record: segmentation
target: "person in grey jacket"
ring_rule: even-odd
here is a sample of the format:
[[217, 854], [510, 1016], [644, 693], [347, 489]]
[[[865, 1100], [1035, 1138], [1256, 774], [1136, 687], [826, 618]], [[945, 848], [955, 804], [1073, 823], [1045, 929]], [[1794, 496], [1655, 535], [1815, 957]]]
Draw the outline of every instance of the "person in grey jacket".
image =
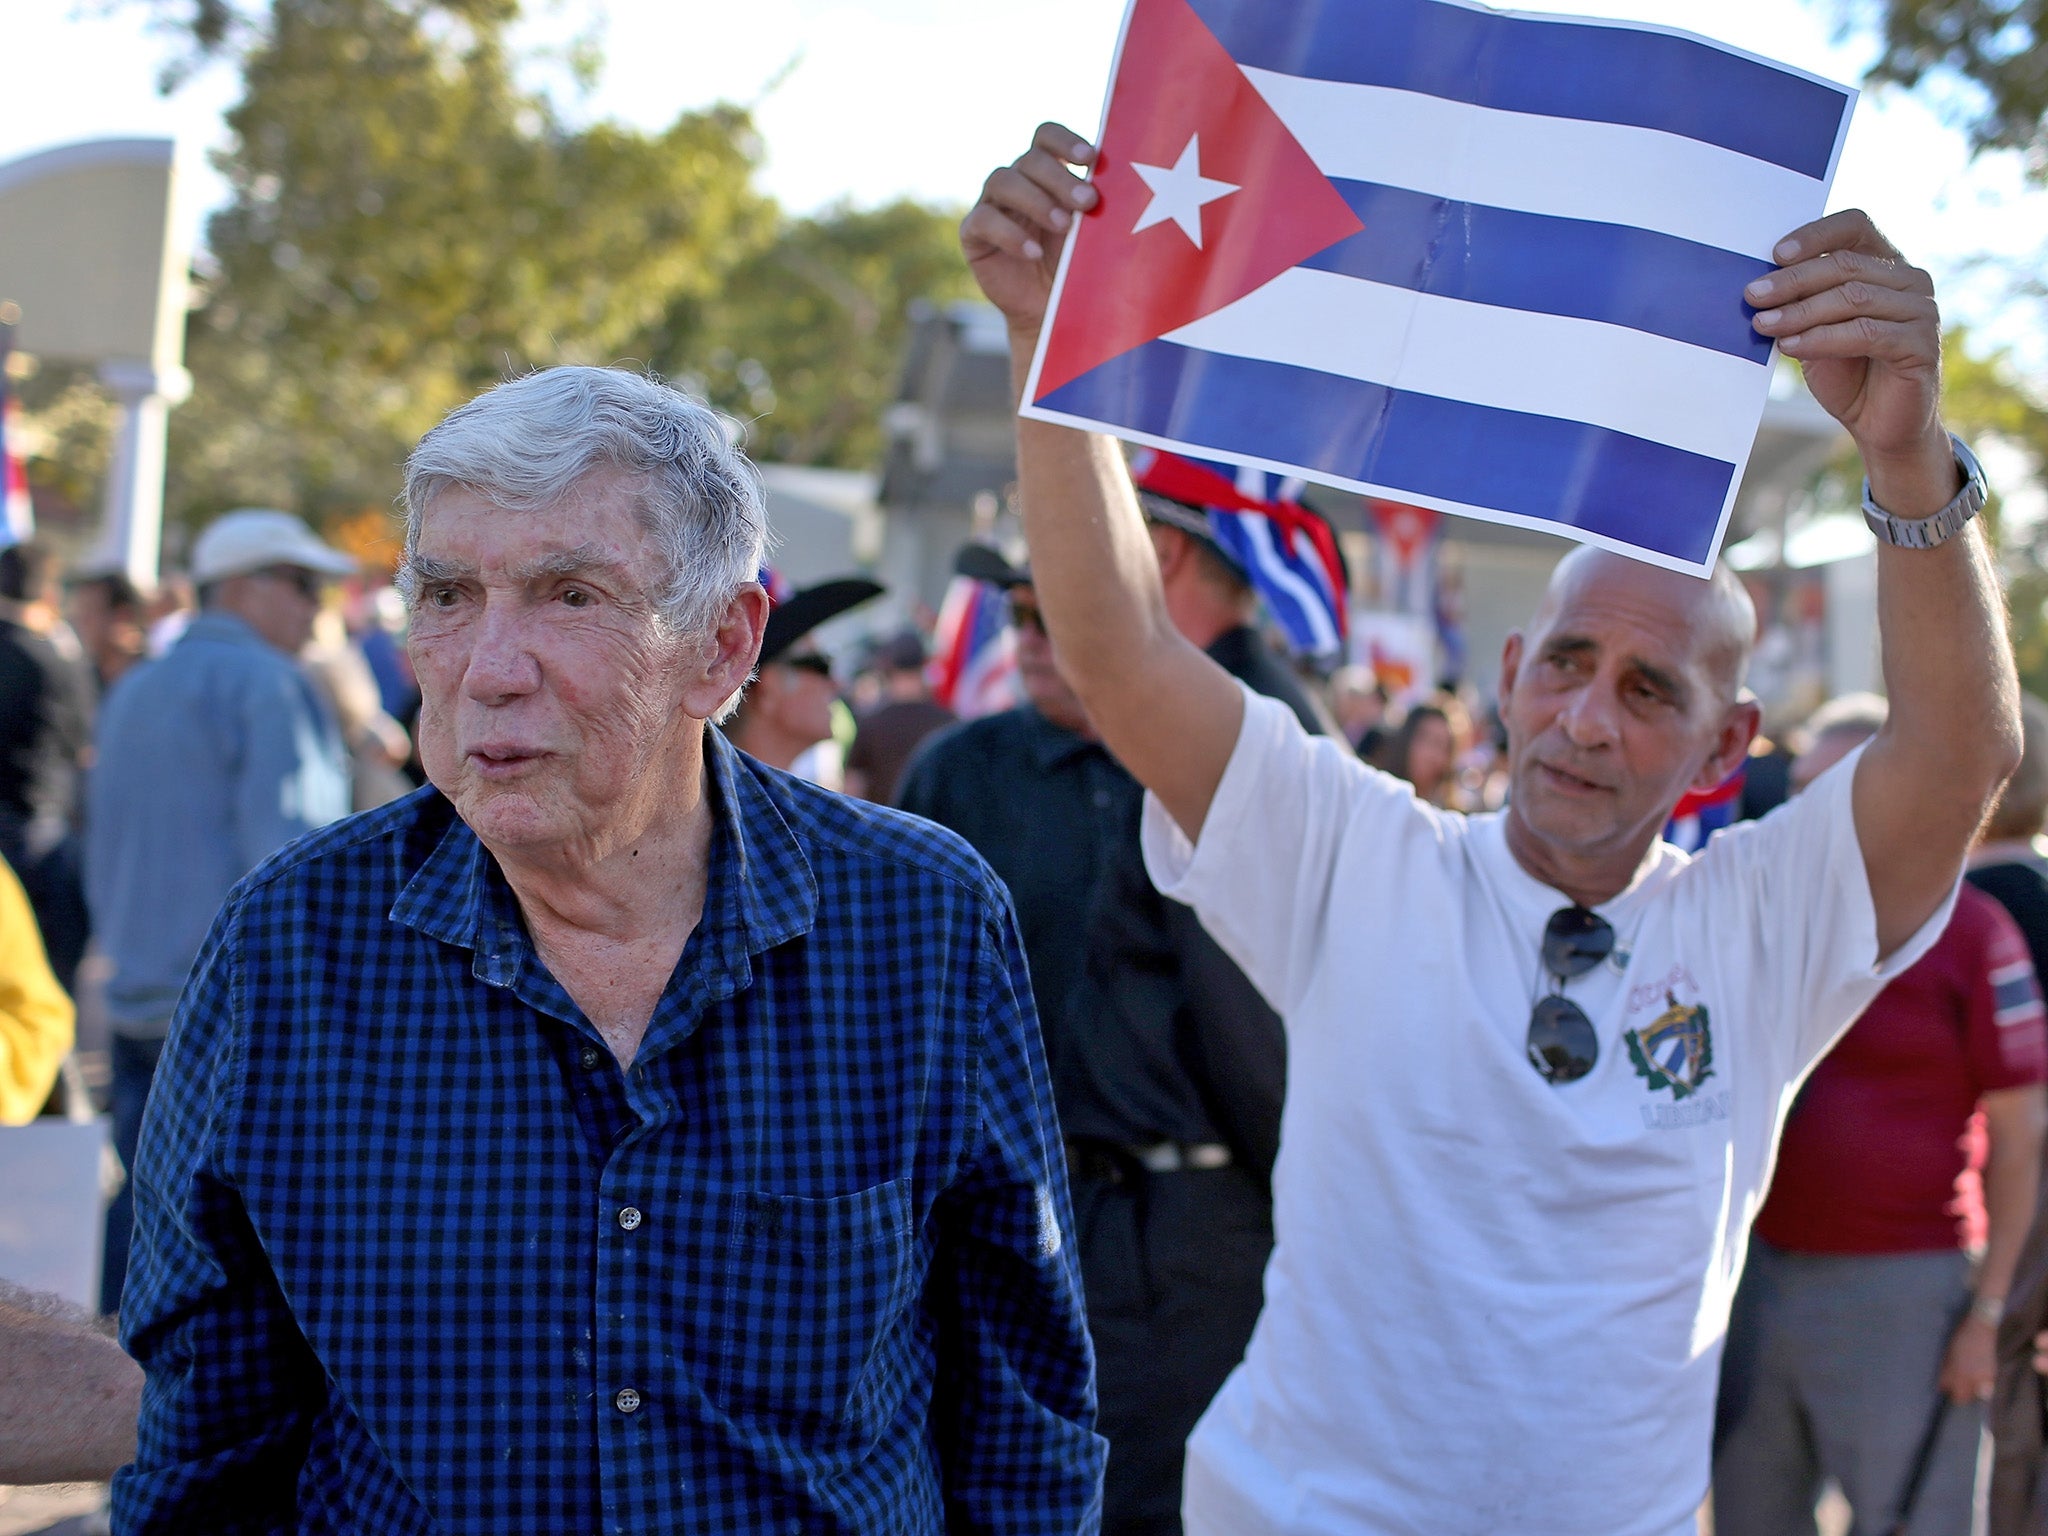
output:
[[[88, 794], [87, 895], [96, 935], [112, 966], [106, 1001], [112, 1032], [112, 1108], [117, 1152], [131, 1166], [142, 1112], [170, 1016], [215, 914], [234, 883], [289, 841], [351, 811], [349, 757], [328, 710], [294, 658], [310, 636], [323, 579], [353, 571], [355, 562], [321, 542], [300, 519], [276, 510], [239, 510], [219, 517], [199, 537], [190, 562], [202, 609], [167, 655], [123, 677], [102, 706]], [[125, 1272], [132, 1207], [125, 1189], [109, 1209], [101, 1310], [117, 1312]]]

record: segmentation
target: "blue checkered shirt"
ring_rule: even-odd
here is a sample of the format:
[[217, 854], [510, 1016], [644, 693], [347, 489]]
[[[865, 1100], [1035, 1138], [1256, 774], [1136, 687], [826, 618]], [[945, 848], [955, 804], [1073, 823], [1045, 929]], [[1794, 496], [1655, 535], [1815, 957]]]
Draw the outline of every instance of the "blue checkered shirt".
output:
[[137, 1459], [114, 1484], [116, 1531], [435, 1533], [1093, 1532], [1103, 1459], [1058, 1132], [1010, 901], [988, 869], [952, 834], [766, 770], [706, 732], [715, 823], [706, 907], [627, 1072], [537, 957], [503, 877], [473, 834], [433, 790], [302, 838], [241, 883], [216, 922], [173, 1025], [137, 1157], [137, 1247], [122, 1311], [123, 1341], [148, 1372]]

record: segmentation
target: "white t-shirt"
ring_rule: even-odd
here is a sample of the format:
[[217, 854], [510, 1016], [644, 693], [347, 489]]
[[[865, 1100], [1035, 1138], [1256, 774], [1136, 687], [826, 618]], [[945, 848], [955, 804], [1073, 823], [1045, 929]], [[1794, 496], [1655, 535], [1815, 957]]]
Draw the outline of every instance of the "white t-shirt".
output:
[[1148, 796], [1144, 852], [1161, 892], [1188, 903], [1286, 1020], [1290, 1063], [1264, 1309], [1245, 1356], [1190, 1439], [1185, 1499], [1188, 1536], [1666, 1536], [1689, 1531], [1706, 1489], [1720, 1344], [1751, 1221], [1797, 1080], [1888, 979], [1921, 955], [1946, 923], [1946, 909], [1879, 967], [1874, 914], [1851, 813], [1852, 760], [1770, 817], [1720, 833], [1698, 857], [1661, 844], [1628, 890], [1598, 909], [1617, 929], [1617, 956], [1564, 986], [1598, 1031], [1599, 1063], [1579, 1082], [1552, 1086], [1524, 1054], [1531, 1004], [1552, 989], [1538, 956], [1545, 921], [1570, 900], [1523, 871], [1505, 844], [1503, 817], [1441, 814], [1328, 740], [1307, 737], [1284, 707], [1247, 692], [1245, 723], [1196, 848]]

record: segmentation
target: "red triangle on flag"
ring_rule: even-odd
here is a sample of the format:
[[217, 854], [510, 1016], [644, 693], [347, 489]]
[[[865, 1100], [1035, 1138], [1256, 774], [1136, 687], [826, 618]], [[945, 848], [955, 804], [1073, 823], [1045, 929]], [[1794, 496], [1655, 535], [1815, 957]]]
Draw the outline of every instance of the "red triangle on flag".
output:
[[[1224, 307], [1304, 260], [1363, 229], [1360, 220], [1185, 0], [1136, 0], [1123, 43], [1093, 181], [1101, 201], [1079, 224], [1037, 382], [1036, 400], [1116, 356]], [[1171, 169], [1204, 177], [1197, 243], [1183, 223], [1155, 208], [1154, 184]]]

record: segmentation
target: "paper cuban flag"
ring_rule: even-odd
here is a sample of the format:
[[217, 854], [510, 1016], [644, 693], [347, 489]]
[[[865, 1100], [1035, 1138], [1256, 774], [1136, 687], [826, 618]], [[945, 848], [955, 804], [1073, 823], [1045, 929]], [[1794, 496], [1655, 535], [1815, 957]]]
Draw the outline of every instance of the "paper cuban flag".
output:
[[1742, 294], [1784, 234], [1822, 213], [1856, 95], [1852, 89], [1666, 28], [1500, 12], [1443, 0], [1133, 0], [1123, 24], [1094, 176], [1101, 202], [1069, 239], [1025, 395], [1024, 414], [1456, 513], [1558, 532], [1678, 569], [1711, 567], [1767, 396], [1773, 345], [1753, 331]]

